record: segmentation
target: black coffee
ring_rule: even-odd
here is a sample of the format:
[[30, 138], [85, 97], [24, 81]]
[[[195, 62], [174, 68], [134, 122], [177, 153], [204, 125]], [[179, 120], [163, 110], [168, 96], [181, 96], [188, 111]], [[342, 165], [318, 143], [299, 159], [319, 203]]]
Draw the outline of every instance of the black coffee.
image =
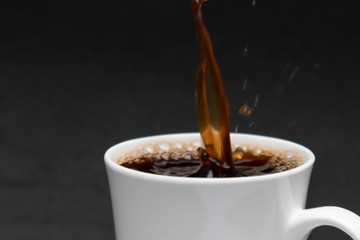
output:
[[202, 5], [205, 0], [190, 0], [200, 52], [200, 62], [196, 79], [195, 97], [197, 114], [201, 136], [205, 149], [200, 148], [191, 150], [179, 149], [172, 151], [152, 151], [135, 156], [134, 154], [124, 157], [120, 157], [118, 163], [125, 167], [144, 172], [171, 176], [216, 178], [221, 177], [237, 177], [269, 174], [288, 170], [298, 166], [300, 162], [298, 158], [292, 156], [293, 154], [284, 155], [283, 153], [274, 151], [264, 151], [260, 148], [249, 150], [245, 148], [238, 148], [232, 151], [230, 139], [230, 115], [228, 102], [225, 93], [219, 68], [214, 54], [210, 37], [203, 20], [201, 10]]
[[[208, 165], [204, 165], [202, 160], [207, 157], [205, 151], [201, 148], [194, 150], [189, 150], [179, 149], [166, 152], [154, 153], [143, 153], [131, 154], [119, 158], [118, 163], [123, 166], [132, 169], [143, 172], [161, 175], [184, 177], [200, 177], [209, 178], [220, 177], [216, 175], [217, 167], [213, 168], [216, 164], [216, 162]], [[238, 148], [232, 152], [233, 158], [233, 163], [238, 176], [253, 176], [277, 173], [295, 168], [303, 162], [299, 154], [292, 152], [283, 152], [267, 149], [265, 150], [257, 147], [253, 147], [249, 149], [245, 148]]]

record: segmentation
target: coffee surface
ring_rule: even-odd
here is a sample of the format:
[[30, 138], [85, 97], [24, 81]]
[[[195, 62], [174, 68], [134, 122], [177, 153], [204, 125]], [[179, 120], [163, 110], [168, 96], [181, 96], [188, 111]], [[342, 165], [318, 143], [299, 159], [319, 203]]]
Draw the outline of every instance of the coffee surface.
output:
[[[201, 155], [204, 151], [202, 148], [194, 147], [180, 147], [182, 148], [171, 147], [165, 150], [160, 147], [154, 149], [154, 146], [145, 146], [140, 148], [135, 151], [124, 154], [118, 159], [118, 163], [125, 167], [143, 172], [161, 175], [184, 177], [199, 177], [212, 178], [217, 177], [211, 168], [207, 168], [202, 164]], [[290, 151], [276, 150], [268, 148], [250, 145], [248, 146], [247, 145], [234, 147], [232, 152], [234, 168], [238, 172], [240, 176], [256, 176], [276, 173], [292, 169], [300, 165], [304, 162], [302, 156], [298, 153], [294, 151]]]

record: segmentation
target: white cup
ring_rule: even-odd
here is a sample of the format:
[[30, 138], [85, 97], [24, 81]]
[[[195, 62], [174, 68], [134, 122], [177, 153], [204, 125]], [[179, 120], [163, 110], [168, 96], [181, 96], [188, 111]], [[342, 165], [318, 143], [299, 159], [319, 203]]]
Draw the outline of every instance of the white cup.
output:
[[109, 149], [105, 154], [105, 161], [110, 187], [116, 236], [116, 240], [302, 240], [307, 239], [312, 229], [324, 225], [334, 226], [340, 229], [356, 240], [360, 240], [360, 217], [350, 211], [337, 207], [323, 207], [311, 209], [304, 209], [307, 195], [308, 184], [315, 158], [312, 152], [301, 145], [288, 141], [275, 138], [254, 135], [238, 134], [231, 134], [231, 143], [255, 144], [281, 150], [294, 150], [302, 154], [306, 159], [306, 163], [294, 169], [274, 174], [250, 177], [226, 178], [218, 178], [214, 179], [165, 176], [141, 172], [123, 167], [115, 163], [122, 153], [135, 150], [140, 146], [187, 141], [195, 141], [200, 142], [200, 134], [192, 133], [189, 134], [178, 134], [164, 135], [135, 139], [118, 144]]

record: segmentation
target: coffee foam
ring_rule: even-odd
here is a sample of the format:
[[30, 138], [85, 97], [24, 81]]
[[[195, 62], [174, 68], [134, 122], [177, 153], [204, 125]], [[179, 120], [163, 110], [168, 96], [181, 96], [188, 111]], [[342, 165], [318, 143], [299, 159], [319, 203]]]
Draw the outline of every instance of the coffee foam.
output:
[[[187, 141], [165, 142], [160, 142], [145, 144], [137, 146], [132, 150], [123, 153], [118, 157], [117, 162], [119, 165], [129, 161], [140, 161], [144, 157], [149, 157], [167, 159], [173, 159], [182, 158], [189, 159], [198, 158], [197, 154], [197, 150], [199, 147], [203, 147], [200, 141]], [[261, 146], [253, 144], [249, 145], [249, 144], [232, 143], [232, 151], [234, 151], [238, 148], [242, 148], [246, 152], [250, 152], [254, 155], [262, 155], [271, 156], [270, 162], [275, 172], [279, 172], [294, 168], [301, 165], [306, 162], [305, 157], [295, 150], [276, 149], [265, 146]]]
[[175, 142], [160, 142], [148, 144], [139, 145], [132, 150], [122, 153], [119, 157], [117, 161], [118, 164], [121, 164], [125, 162], [130, 161], [144, 157], [154, 157], [156, 158], [161, 156], [164, 159], [173, 158], [180, 155], [186, 158], [190, 158], [196, 157], [196, 150], [202, 144], [198, 141], [177, 141]]

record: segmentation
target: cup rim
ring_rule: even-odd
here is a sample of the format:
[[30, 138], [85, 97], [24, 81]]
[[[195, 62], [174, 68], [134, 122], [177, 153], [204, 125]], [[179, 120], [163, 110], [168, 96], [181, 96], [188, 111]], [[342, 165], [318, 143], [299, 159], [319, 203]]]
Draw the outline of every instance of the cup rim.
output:
[[[240, 138], [245, 138], [254, 140], [258, 140], [275, 143], [282, 145], [292, 146], [294, 151], [295, 150], [304, 155], [306, 162], [296, 168], [277, 173], [265, 175], [242, 177], [216, 178], [205, 178], [183, 177], [160, 175], [138, 171], [124, 167], [118, 164], [113, 160], [112, 160], [110, 155], [120, 147], [148, 142], [152, 140], [158, 140], [158, 141], [167, 139], [172, 142], [175, 139], [197, 138], [201, 141], [200, 133], [173, 133], [171, 134], [165, 134], [142, 137], [121, 142], [109, 148], [105, 153], [104, 158], [106, 167], [108, 171], [111, 170], [119, 174], [134, 178], [157, 182], [166, 182], [174, 184], [205, 184], [217, 185], [237, 183], [256, 182], [274, 180], [288, 177], [304, 171], [312, 167], [315, 161], [315, 156], [311, 150], [304, 146], [295, 142], [279, 138], [255, 134], [231, 133], [231, 138], [239, 137]], [[245, 139], [244, 144], [248, 144]]]

